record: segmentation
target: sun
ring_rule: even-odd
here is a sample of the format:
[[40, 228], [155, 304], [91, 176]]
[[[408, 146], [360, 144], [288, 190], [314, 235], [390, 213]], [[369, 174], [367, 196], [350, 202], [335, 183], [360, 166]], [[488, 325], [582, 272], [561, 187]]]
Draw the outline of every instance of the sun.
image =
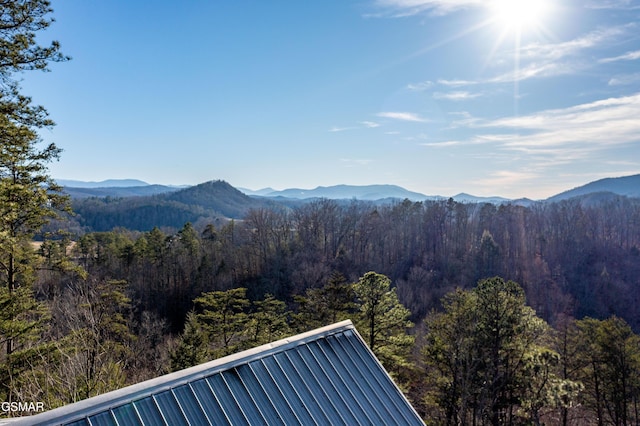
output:
[[540, 26], [548, 7], [546, 0], [491, 0], [490, 5], [492, 19], [504, 29], [513, 30], [519, 33]]

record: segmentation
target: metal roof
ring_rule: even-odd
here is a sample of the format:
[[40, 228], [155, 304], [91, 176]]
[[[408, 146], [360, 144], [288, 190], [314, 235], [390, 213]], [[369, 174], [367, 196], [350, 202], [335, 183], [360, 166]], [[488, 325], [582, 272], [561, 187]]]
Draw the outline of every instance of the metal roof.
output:
[[62, 407], [19, 420], [11, 425], [119, 426], [140, 425], [324, 425], [330, 424], [359, 425], [424, 425], [422, 421], [359, 335], [349, 320], [265, 345]]

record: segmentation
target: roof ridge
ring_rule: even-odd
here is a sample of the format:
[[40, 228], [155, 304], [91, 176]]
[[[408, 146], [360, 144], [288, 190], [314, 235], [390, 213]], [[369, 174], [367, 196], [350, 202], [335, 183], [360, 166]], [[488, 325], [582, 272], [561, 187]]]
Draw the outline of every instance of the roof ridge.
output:
[[53, 422], [61, 422], [81, 411], [90, 409], [88, 416], [106, 409], [116, 407], [127, 401], [136, 400], [201, 379], [280, 352], [335, 334], [356, 329], [350, 320], [345, 320], [337, 323], [285, 338], [223, 357], [219, 358], [182, 370], [170, 373], [76, 402], [31, 416], [27, 416], [11, 422], [11, 426], [38, 424], [49, 424]]

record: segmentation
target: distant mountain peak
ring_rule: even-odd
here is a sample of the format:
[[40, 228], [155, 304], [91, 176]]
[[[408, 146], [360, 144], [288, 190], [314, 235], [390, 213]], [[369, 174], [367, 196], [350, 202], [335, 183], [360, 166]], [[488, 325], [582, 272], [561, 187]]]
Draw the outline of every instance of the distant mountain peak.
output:
[[456, 195], [452, 197], [454, 201], [465, 203], [490, 203], [497, 204], [506, 203], [512, 200], [503, 197], [495, 196], [491, 196], [487, 197], [475, 196], [464, 192]]
[[270, 187], [263, 188], [258, 190], [253, 190], [245, 188], [237, 187], [238, 191], [239, 190], [247, 195], [253, 195], [262, 196], [276, 191], [276, 190]]
[[148, 186], [148, 183], [137, 179], [110, 179], [98, 182], [92, 181], [67, 180], [63, 179], [59, 179], [55, 181], [61, 186], [79, 188], [118, 188], [133, 187]]
[[607, 178], [600, 179], [558, 194], [547, 199], [546, 201], [559, 201], [580, 196], [583, 196], [595, 193], [603, 193], [607, 192], [628, 197], [640, 198], [640, 174], [627, 176]]
[[279, 197], [299, 199], [324, 198], [331, 199], [355, 199], [369, 201], [373, 201], [390, 198], [409, 199], [416, 201], [421, 201], [431, 198], [426, 195], [410, 191], [396, 185], [385, 184], [363, 185], [354, 185], [341, 184], [332, 186], [319, 186], [313, 189], [292, 188], [279, 191], [274, 191], [262, 195], [268, 197]]

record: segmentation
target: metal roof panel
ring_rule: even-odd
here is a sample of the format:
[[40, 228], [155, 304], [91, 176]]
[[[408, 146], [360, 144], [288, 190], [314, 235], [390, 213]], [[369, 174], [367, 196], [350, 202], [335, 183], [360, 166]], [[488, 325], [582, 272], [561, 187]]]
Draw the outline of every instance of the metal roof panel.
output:
[[363, 425], [377, 424], [420, 425], [422, 421], [359, 335], [350, 321], [343, 322], [302, 334], [112, 392], [17, 421], [14, 425], [106, 425], [130, 426], [149, 425], [284, 425], [322, 425], [326, 424]]

